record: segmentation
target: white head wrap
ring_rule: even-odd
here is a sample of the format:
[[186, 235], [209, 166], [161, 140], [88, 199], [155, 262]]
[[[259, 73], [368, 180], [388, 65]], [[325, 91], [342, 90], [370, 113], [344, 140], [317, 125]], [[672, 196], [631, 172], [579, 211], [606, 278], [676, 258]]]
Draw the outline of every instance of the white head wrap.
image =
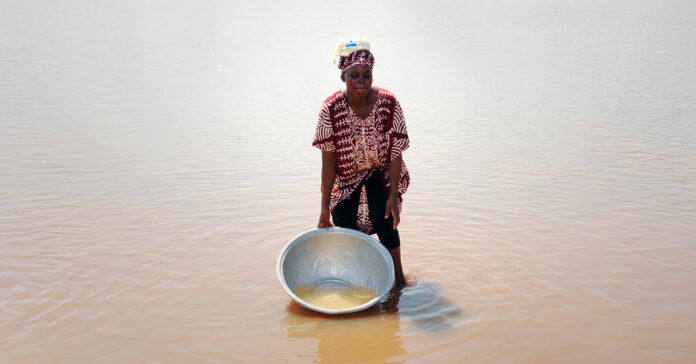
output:
[[337, 45], [334, 55], [333, 59], [333, 63], [336, 64], [340, 58], [340, 57], [344, 57], [349, 55], [356, 51], [361, 50], [370, 50], [370, 42], [363, 40], [358, 40], [356, 41], [351, 40], [347, 41], [341, 42]]

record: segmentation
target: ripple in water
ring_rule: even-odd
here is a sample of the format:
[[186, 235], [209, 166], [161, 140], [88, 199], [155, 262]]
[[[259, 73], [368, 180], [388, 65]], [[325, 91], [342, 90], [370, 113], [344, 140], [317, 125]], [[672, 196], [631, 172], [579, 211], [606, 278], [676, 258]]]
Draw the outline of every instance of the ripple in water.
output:
[[419, 281], [418, 283], [399, 290], [395, 288], [392, 290], [382, 303], [382, 307], [385, 312], [397, 314], [414, 322], [421, 328], [431, 332], [443, 332], [450, 331], [453, 327], [449, 320], [450, 316], [458, 314], [461, 310], [457, 305], [446, 301], [442, 298], [441, 293], [442, 289], [434, 283], [427, 281]]

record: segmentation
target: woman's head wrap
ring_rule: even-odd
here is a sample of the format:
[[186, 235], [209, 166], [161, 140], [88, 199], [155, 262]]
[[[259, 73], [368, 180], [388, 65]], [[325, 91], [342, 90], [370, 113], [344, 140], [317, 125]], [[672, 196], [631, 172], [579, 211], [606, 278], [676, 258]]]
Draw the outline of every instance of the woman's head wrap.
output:
[[373, 68], [375, 62], [374, 57], [370, 51], [370, 42], [361, 40], [357, 41], [351, 41], [339, 43], [335, 52], [333, 62], [337, 64], [339, 69], [343, 72], [356, 65], [361, 64], [366, 65]]

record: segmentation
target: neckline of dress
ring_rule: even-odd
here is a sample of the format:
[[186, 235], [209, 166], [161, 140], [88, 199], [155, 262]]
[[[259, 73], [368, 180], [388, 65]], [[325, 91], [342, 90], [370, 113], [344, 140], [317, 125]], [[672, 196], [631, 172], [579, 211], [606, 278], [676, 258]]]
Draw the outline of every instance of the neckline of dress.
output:
[[351, 113], [356, 117], [362, 121], [366, 121], [372, 117], [374, 112], [376, 111], [378, 103], [379, 103], [380, 99], [381, 87], [377, 93], [377, 98], [370, 112], [367, 117], [363, 118], [358, 115], [350, 106], [348, 102], [347, 96], [348, 95], [343, 92], [341, 92], [341, 96], [342, 96], [350, 113]]

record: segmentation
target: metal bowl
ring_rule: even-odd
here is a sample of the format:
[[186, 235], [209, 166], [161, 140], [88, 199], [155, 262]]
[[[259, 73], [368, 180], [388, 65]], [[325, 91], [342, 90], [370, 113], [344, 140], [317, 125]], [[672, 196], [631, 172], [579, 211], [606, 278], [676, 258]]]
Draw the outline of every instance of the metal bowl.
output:
[[[388, 293], [394, 282], [394, 268], [391, 256], [387, 250], [380, 242], [368, 235], [353, 229], [341, 228], [316, 229], [300, 234], [289, 242], [280, 252], [277, 263], [277, 276], [284, 290], [292, 299], [305, 308], [328, 314], [339, 314], [359, 311], [372, 306], [378, 302]], [[376, 297], [360, 305], [340, 310], [319, 307], [304, 301], [292, 292], [299, 286], [308, 284], [325, 287], [335, 287], [354, 285], [370, 288], [376, 293]]]

